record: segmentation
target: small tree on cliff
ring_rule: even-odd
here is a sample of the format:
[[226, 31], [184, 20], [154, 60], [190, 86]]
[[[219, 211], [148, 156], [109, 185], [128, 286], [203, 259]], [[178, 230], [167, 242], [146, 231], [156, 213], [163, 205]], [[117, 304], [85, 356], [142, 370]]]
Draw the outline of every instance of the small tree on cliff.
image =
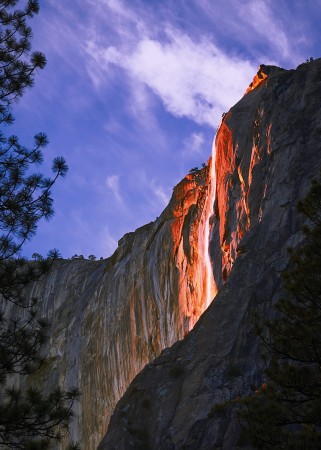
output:
[[277, 319], [265, 322], [259, 332], [267, 351], [266, 381], [253, 397], [249, 397], [241, 401], [244, 407], [240, 412], [241, 422], [244, 426], [244, 434], [256, 448], [273, 449], [277, 448], [306, 449], [319, 448], [321, 440], [321, 184], [315, 180], [306, 199], [299, 204], [299, 209], [309, 220], [309, 225], [302, 228], [306, 238], [304, 245], [290, 252], [292, 268], [284, 273], [284, 284], [286, 295], [276, 305], [279, 314]]
[[55, 158], [52, 165], [53, 177], [48, 178], [38, 173], [31, 173], [31, 168], [42, 163], [43, 151], [48, 142], [46, 136], [40, 133], [35, 136], [33, 148], [27, 148], [20, 144], [17, 137], [4, 135], [4, 126], [10, 125], [14, 120], [11, 110], [11, 104], [22, 96], [25, 89], [33, 85], [35, 71], [44, 67], [46, 63], [45, 55], [38, 52], [30, 53], [31, 30], [27, 23], [39, 10], [38, 0], [29, 0], [21, 10], [17, 8], [19, 0], [0, 0], [0, 123], [2, 129], [0, 133], [0, 290], [2, 311], [0, 313], [0, 447], [5, 448], [30, 449], [47, 448], [51, 439], [60, 440], [68, 431], [72, 413], [72, 405], [78, 394], [77, 390], [63, 391], [59, 387], [45, 395], [34, 388], [30, 388], [24, 393], [13, 387], [14, 375], [23, 376], [37, 370], [42, 362], [42, 351], [46, 338], [46, 324], [38, 315], [36, 308], [37, 299], [30, 300], [24, 297], [24, 288], [30, 283], [38, 280], [58, 255], [56, 250], [50, 252], [47, 259], [38, 258], [33, 262], [27, 264], [19, 255], [23, 244], [33, 236], [40, 218], [49, 219], [53, 213], [53, 201], [51, 195], [51, 188], [58, 178], [63, 177], [67, 171], [67, 165], [62, 157]]

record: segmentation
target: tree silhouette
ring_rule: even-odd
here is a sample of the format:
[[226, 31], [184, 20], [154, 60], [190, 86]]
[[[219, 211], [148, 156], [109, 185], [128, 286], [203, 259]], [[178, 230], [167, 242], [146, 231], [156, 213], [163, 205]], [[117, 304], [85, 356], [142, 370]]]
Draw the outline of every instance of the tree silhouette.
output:
[[285, 295], [277, 304], [277, 318], [264, 322], [258, 331], [266, 349], [265, 357], [266, 361], [265, 381], [255, 394], [240, 401], [242, 406], [240, 413], [241, 422], [244, 428], [242, 437], [250, 441], [255, 448], [274, 449], [318, 449], [321, 441], [321, 183], [315, 180], [307, 197], [299, 203], [298, 208], [305, 216], [307, 220], [303, 228], [304, 243], [290, 252], [290, 269], [283, 274], [283, 280]]
[[37, 172], [32, 174], [32, 168], [40, 165], [43, 160], [43, 150], [48, 144], [47, 138], [42, 132], [35, 135], [33, 148], [27, 148], [20, 143], [17, 137], [5, 135], [5, 127], [13, 123], [12, 106], [34, 82], [34, 76], [37, 69], [43, 69], [46, 63], [45, 56], [39, 52], [31, 52], [31, 38], [32, 32], [27, 21], [39, 12], [39, 2], [35, 0], [23, 2], [25, 6], [19, 10], [19, 0], [0, 0], [0, 203], [0, 302], [1, 306], [0, 319], [0, 447], [22, 449], [47, 449], [52, 439], [61, 440], [68, 432], [72, 415], [72, 404], [79, 394], [76, 388], [66, 392], [58, 387], [47, 393], [41, 393], [37, 388], [30, 388], [24, 393], [15, 387], [14, 381], [37, 370], [43, 362], [43, 348], [47, 338], [47, 324], [39, 316], [37, 309], [37, 299], [29, 299], [25, 297], [24, 290], [27, 285], [38, 280], [48, 270], [52, 263], [59, 255], [57, 250], [50, 251], [46, 259], [34, 253], [34, 262], [26, 262], [20, 255], [23, 244], [35, 234], [39, 220], [43, 218], [48, 219], [53, 215], [53, 201], [51, 195], [51, 188], [58, 179], [65, 176], [68, 168], [63, 157], [55, 158], [52, 165], [53, 177], [49, 178]]

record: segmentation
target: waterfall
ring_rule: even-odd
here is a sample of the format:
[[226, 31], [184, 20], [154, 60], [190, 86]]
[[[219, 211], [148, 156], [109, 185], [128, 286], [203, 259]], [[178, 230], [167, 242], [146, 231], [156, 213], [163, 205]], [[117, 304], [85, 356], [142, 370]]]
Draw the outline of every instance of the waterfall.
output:
[[219, 126], [216, 134], [213, 141], [212, 148], [211, 158], [209, 160], [209, 178], [208, 193], [206, 213], [205, 237], [204, 242], [204, 258], [206, 269], [206, 302], [205, 307], [207, 308], [210, 304], [217, 293], [217, 288], [214, 280], [212, 266], [212, 262], [210, 257], [209, 248], [209, 240], [211, 228], [210, 224], [211, 218], [214, 213], [214, 205], [216, 193], [216, 172], [215, 168], [216, 154], [216, 137], [219, 131], [220, 126]]

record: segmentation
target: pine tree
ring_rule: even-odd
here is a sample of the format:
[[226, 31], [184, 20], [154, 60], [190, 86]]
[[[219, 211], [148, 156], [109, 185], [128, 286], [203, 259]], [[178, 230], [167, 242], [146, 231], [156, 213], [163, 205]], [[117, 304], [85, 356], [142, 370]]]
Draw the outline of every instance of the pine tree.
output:
[[278, 313], [276, 319], [265, 322], [259, 329], [259, 334], [266, 348], [266, 362], [265, 381], [255, 395], [241, 400], [240, 421], [244, 428], [243, 435], [255, 448], [274, 449], [319, 449], [321, 440], [321, 183], [315, 180], [307, 197], [299, 205], [299, 210], [306, 216], [307, 222], [303, 229], [305, 239], [303, 244], [290, 251], [290, 269], [284, 273], [283, 280], [285, 295], [276, 305]]
[[36, 253], [35, 261], [29, 263], [20, 257], [22, 245], [35, 234], [39, 220], [43, 218], [48, 219], [53, 215], [53, 202], [50, 190], [58, 178], [66, 176], [67, 168], [64, 158], [60, 157], [55, 158], [52, 166], [53, 175], [51, 179], [39, 173], [32, 173], [32, 168], [41, 164], [43, 157], [43, 150], [49, 142], [43, 133], [36, 134], [32, 149], [21, 145], [17, 136], [5, 135], [5, 128], [13, 124], [12, 106], [23, 94], [25, 90], [33, 85], [36, 71], [45, 67], [46, 57], [40, 52], [31, 52], [31, 40], [32, 32], [27, 21], [39, 12], [39, 3], [35, 0], [25, 1], [22, 9], [18, 9], [19, 0], [0, 0], [0, 203], [0, 304], [2, 308], [0, 315], [0, 447], [18, 449], [46, 449], [53, 440], [61, 440], [68, 432], [72, 415], [72, 405], [79, 394], [76, 388], [66, 391], [58, 387], [45, 394], [34, 387], [23, 392], [12, 386], [13, 377], [23, 377], [37, 370], [43, 362], [43, 348], [47, 338], [47, 324], [39, 316], [37, 309], [38, 299], [25, 299], [24, 290], [27, 285], [38, 280], [44, 274], [59, 255], [57, 250], [49, 251], [48, 258], [44, 259]]

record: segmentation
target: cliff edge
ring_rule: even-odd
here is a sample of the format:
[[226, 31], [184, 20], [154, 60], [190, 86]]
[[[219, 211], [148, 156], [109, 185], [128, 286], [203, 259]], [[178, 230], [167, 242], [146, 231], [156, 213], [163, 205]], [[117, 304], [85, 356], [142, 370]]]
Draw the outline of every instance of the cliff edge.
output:
[[260, 345], [254, 329], [253, 312], [268, 318], [272, 313], [272, 306], [281, 294], [280, 275], [288, 263], [287, 248], [300, 242], [302, 219], [296, 209], [297, 201], [308, 192], [312, 178], [318, 175], [321, 165], [321, 59], [300, 65], [295, 71], [260, 66], [260, 73], [246, 94], [226, 115], [216, 137], [216, 195], [211, 232], [210, 249], [215, 279], [219, 291], [214, 301], [185, 338], [166, 349], [136, 377], [118, 404], [111, 419], [107, 434], [99, 446], [99, 450], [122, 450], [139, 449], [178, 450], [233, 449], [237, 448], [239, 425], [233, 411], [226, 415], [213, 414], [213, 405], [254, 391], [261, 383], [262, 363], [259, 357]]
[[[213, 206], [210, 201], [211, 179], [211, 158], [206, 166], [187, 175], [175, 188], [169, 204], [157, 220], [125, 235], [119, 242], [118, 248], [111, 257], [103, 261], [69, 260], [58, 260], [42, 280], [29, 288], [28, 296], [39, 298], [41, 313], [50, 325], [46, 364], [26, 381], [26, 386], [40, 385], [44, 389], [59, 384], [64, 388], [78, 386], [82, 394], [75, 406], [76, 417], [72, 424], [71, 435], [74, 440], [80, 442], [83, 449], [94, 450], [105, 434], [112, 411], [134, 377], [166, 347], [183, 338], [193, 327], [212, 299], [216, 290], [208, 254], [208, 223]], [[62, 448], [67, 447], [67, 442], [63, 441]], [[204, 264], [204, 258], [208, 259], [208, 264]]]

